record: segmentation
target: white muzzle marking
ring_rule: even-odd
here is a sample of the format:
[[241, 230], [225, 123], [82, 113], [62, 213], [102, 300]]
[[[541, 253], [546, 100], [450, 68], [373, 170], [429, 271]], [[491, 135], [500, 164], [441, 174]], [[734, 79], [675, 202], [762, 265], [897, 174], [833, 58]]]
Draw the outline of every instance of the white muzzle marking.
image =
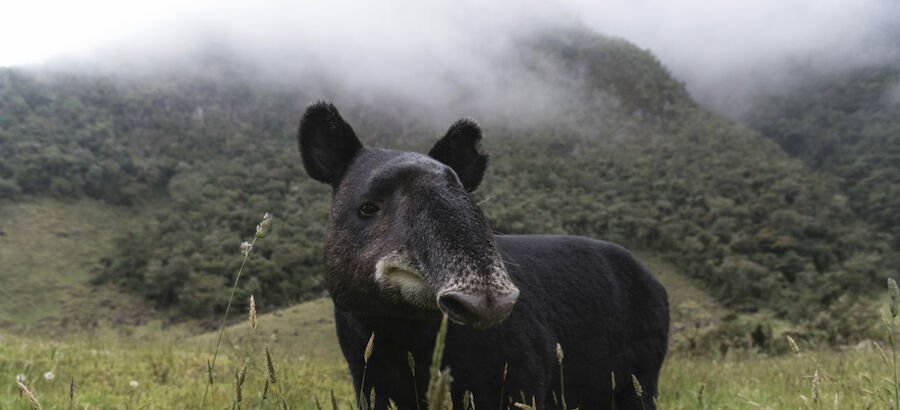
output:
[[422, 273], [410, 265], [406, 257], [397, 252], [393, 252], [381, 258], [376, 264], [375, 281], [382, 290], [397, 296], [412, 304], [427, 308], [436, 308], [436, 296], [426, 282]]

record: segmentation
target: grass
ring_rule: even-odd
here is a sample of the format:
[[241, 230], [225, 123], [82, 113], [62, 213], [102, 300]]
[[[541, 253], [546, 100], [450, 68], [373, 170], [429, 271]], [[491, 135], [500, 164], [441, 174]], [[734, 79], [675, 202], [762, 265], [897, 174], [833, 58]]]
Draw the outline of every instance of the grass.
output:
[[[17, 394], [15, 375], [24, 374], [28, 385], [46, 408], [67, 408], [69, 381], [75, 378], [75, 408], [137, 408], [142, 405], [144, 409], [189, 408], [199, 404], [206, 381], [207, 361], [217, 332], [192, 337], [182, 331], [162, 330], [158, 322], [131, 329], [130, 336], [108, 327], [56, 340], [6, 334], [0, 340], [0, 409], [29, 409], [31, 402]], [[824, 402], [820, 407], [833, 408], [835, 393], [841, 409], [862, 409], [868, 400], [876, 408], [886, 408], [891, 371], [873, 345], [861, 349], [842, 351], [819, 351], [771, 357], [750, 352], [732, 352], [721, 358], [674, 356], [668, 358], [663, 368], [659, 402], [661, 409], [698, 409], [697, 391], [704, 385], [703, 408], [742, 409], [814, 408], [811, 397], [812, 376], [817, 370], [821, 376], [820, 396]], [[244, 385], [244, 408], [279, 408], [271, 396], [263, 403], [261, 396], [267, 374], [263, 344], [270, 346], [278, 378], [279, 393], [294, 409], [315, 409], [314, 395], [327, 404], [332, 389], [342, 407], [347, 408], [356, 401], [346, 365], [339, 351], [331, 316], [331, 301], [321, 299], [259, 317], [258, 338], [252, 338], [248, 322], [232, 326], [226, 330], [213, 385], [210, 390], [209, 408], [230, 408], [234, 393], [233, 374], [250, 357], [247, 379]], [[42, 377], [48, 370], [56, 375], [51, 382]], [[130, 387], [131, 380], [138, 381], [138, 388]]]
[[92, 269], [100, 258], [108, 254], [112, 248], [112, 239], [118, 233], [127, 229], [135, 218], [134, 211], [87, 200], [69, 202], [47, 199], [30, 199], [0, 206], [0, 306], [0, 328], [14, 328], [23, 331], [28, 328], [44, 332], [70, 328], [83, 328], [104, 320], [126, 323], [136, 323], [153, 316], [150, 306], [140, 298], [123, 292], [111, 286], [94, 287], [88, 283]]
[[653, 274], [656, 279], [663, 284], [666, 289], [670, 303], [670, 319], [673, 324], [685, 325], [687, 321], [701, 320], [708, 324], [715, 323], [731, 312], [702, 290], [689, 279], [681, 274], [676, 267], [649, 252], [639, 251], [634, 253], [638, 258]]

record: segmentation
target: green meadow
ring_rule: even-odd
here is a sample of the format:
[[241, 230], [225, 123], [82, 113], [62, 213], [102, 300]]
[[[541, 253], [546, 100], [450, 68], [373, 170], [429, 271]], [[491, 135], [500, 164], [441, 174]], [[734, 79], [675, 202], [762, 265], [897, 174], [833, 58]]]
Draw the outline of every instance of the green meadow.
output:
[[[24, 375], [24, 382], [46, 409], [86, 408], [107, 409], [151, 409], [196, 408], [201, 401], [207, 380], [207, 363], [215, 346], [216, 332], [193, 336], [181, 330], [163, 329], [158, 322], [122, 330], [104, 326], [89, 332], [54, 338], [5, 333], [0, 343], [0, 371], [3, 381], [0, 391], [0, 409], [30, 409], [31, 401], [17, 392], [16, 375]], [[753, 351], [731, 352], [721, 357], [693, 356], [675, 353], [668, 358], [661, 374], [659, 405], [661, 409], [745, 409], [836, 408], [845, 409], [888, 408], [888, 399], [893, 396], [890, 367], [872, 344], [844, 351], [818, 350], [769, 357]], [[293, 409], [315, 409], [317, 397], [324, 408], [331, 408], [333, 393], [339, 408], [351, 408], [355, 400], [349, 374], [338, 347], [331, 317], [331, 300], [321, 299], [260, 316], [254, 333], [246, 322], [229, 327], [217, 360], [207, 408], [230, 409], [235, 398], [234, 374], [248, 361], [247, 377], [243, 387], [243, 408], [281, 408], [279, 397]], [[263, 397], [267, 375], [264, 346], [269, 345], [278, 381]], [[378, 355], [378, 342], [375, 338], [373, 355]]]

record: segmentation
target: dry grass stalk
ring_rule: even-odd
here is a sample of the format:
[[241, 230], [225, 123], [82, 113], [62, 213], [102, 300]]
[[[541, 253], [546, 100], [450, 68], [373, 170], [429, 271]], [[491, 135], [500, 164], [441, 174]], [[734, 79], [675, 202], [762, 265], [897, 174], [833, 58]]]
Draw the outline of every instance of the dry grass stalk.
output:
[[222, 320], [217, 341], [212, 360], [208, 360], [208, 371], [209, 375], [200, 406], [200, 408], [205, 408], [205, 403], [209, 393], [209, 389], [213, 382], [213, 372], [223, 337], [227, 322], [227, 320], [237, 287], [251, 250], [256, 241], [266, 235], [272, 223], [272, 217], [270, 213], [266, 212], [263, 217], [263, 220], [258, 224], [255, 238], [249, 243], [245, 242], [241, 245], [243, 257], [234, 281]]
[[415, 370], [415, 361], [412, 353], [408, 350], [408, 364], [412, 374], [414, 389], [414, 395], [416, 403], [416, 410], [420, 410], [418, 391]]
[[567, 410], [566, 399], [565, 401], [564, 378], [563, 365], [564, 353], [561, 346], [558, 342], [556, 345], [556, 351], [560, 373], [560, 399], [563, 410]]
[[636, 376], [633, 374], [630, 376], [632, 377], [632, 381], [635, 392], [638, 397], [642, 397], [642, 393], [643, 393], [641, 385], [638, 380]]
[[[449, 389], [450, 379], [449, 370], [443, 372], [440, 370], [445, 344], [448, 322], [448, 316], [444, 314], [442, 320], [435, 342], [430, 371], [430, 379], [426, 395], [428, 410], [440, 408], [445, 400], [443, 396], [445, 395], [449, 396]], [[446, 383], [446, 386], [442, 385]]]
[[885, 353], [881, 346], [875, 341], [873, 341], [873, 343], [879, 352], [884, 364], [888, 365], [889, 363]]
[[450, 387], [452, 380], [449, 369], [442, 370], [433, 384], [429, 386], [429, 388], [426, 399], [429, 410], [452, 410], [452, 402], [450, 399]]
[[463, 410], [475, 410], [474, 395], [471, 391], [467, 390], [466, 390], [463, 397]]
[[788, 342], [792, 350], [796, 355], [800, 355], [800, 350], [797, 344], [791, 336], [787, 335], [786, 336], [787, 342]]
[[812, 383], [811, 394], [812, 400], [814, 404], [818, 405], [819, 401], [820, 387], [820, 378], [818, 370], [816, 370], [813, 377]]
[[365, 393], [365, 383], [367, 368], [368, 361], [372, 353], [374, 345], [374, 331], [370, 337], [366, 346], [364, 354], [364, 369], [362, 378], [361, 383], [359, 389], [359, 396], [357, 399], [357, 405], [360, 410], [368, 409], [368, 405]]
[[41, 410], [42, 408], [34, 394], [21, 382], [17, 382], [18, 386], [20, 390], [31, 402], [35, 410]]
[[74, 404], [74, 393], [75, 387], [74, 378], [70, 378], [69, 395], [69, 408], [70, 410], [73, 408]]
[[265, 353], [268, 375], [268, 379], [271, 383], [271, 384], [275, 385], [277, 380], [276, 377], [274, 365], [268, 344], [265, 344]]
[[251, 329], [255, 334], [256, 331], [257, 315], [254, 296], [251, 294], [249, 305], [249, 318]]
[[502, 375], [500, 394], [500, 404], [499, 409], [503, 410], [504, 406], [503, 405], [504, 397], [505, 381], [507, 376], [508, 368], [508, 363], [507, 361], [504, 365], [503, 376]]
[[526, 403], [524, 403], [524, 396], [523, 398], [523, 402], [518, 402], [514, 403], [514, 406], [518, 408], [532, 410], [537, 410], [536, 401], [534, 397], [532, 397], [532, 400], [530, 405]]
[[641, 402], [642, 408], [645, 408], [645, 406], [643, 398], [643, 392], [642, 387], [636, 376], [637, 375], [632, 374], [631, 376], [634, 389], [637, 396], [640, 400]]
[[702, 383], [699, 388], [697, 393], [697, 397], [699, 408], [702, 409], [704, 408], [703, 400], [706, 384]]
[[448, 318], [447, 314], [444, 314], [442, 320], [436, 339], [430, 370], [431, 381], [436, 381], [440, 374], [441, 373], [440, 368], [442, 361], [442, 356], [443, 354], [448, 322]]
[[316, 410], [323, 410], [318, 398], [319, 397], [315, 394], [313, 394], [314, 401], [316, 408]]
[[366, 346], [364, 354], [364, 361], [367, 363], [373, 351], [374, 344], [374, 336], [375, 336], [374, 332], [373, 332], [370, 337]]
[[236, 370], [235, 375], [235, 388], [234, 407], [238, 410], [242, 408], [242, 386], [245, 380], [249, 363], [249, 358], [246, 358], [243, 365], [240, 370]]

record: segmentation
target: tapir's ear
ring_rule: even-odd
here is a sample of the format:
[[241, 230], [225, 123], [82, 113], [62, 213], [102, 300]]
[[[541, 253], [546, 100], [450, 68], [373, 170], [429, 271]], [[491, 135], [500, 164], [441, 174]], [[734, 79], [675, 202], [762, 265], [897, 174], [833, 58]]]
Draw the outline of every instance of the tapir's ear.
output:
[[460, 179], [465, 189], [470, 192], [475, 190], [481, 181], [486, 168], [488, 156], [481, 152], [479, 143], [482, 137], [481, 129], [473, 120], [462, 119], [452, 125], [445, 136], [439, 140], [429, 152], [429, 156], [452, 168]]
[[309, 176], [324, 183], [337, 184], [342, 178], [346, 170], [362, 146], [351, 127], [342, 118], [333, 104], [322, 102], [317, 102], [308, 107], [300, 121], [298, 137], [299, 148], [304, 167]]

